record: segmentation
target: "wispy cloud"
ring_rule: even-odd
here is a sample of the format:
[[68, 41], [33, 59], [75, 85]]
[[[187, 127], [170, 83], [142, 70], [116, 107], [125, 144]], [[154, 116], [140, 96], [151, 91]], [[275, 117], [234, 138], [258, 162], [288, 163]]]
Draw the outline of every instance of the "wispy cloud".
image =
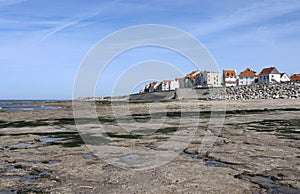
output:
[[111, 1], [111, 2], [106, 4], [102, 4], [101, 7], [97, 7], [83, 14], [76, 16], [71, 17], [60, 22], [59, 24], [52, 28], [46, 31], [48, 32], [46, 34], [41, 40], [42, 43], [44, 41], [55, 34], [64, 30], [67, 28], [77, 25], [86, 27], [85, 26], [93, 23], [91, 22], [87, 22], [82, 24], [83, 21], [93, 18], [100, 14], [103, 14], [111, 12], [114, 9], [121, 4], [117, 1]]
[[241, 8], [232, 13], [223, 16], [219, 16], [205, 23], [200, 24], [196, 26], [192, 33], [199, 35], [206, 35], [210, 33], [220, 32], [221, 31], [236, 27], [258, 23], [284, 15], [295, 11], [300, 9], [300, 1], [294, 0], [290, 0], [288, 1], [265, 1], [256, 3], [251, 6], [245, 8]]
[[22, 3], [28, 0], [0, 0], [0, 8], [4, 6], [16, 4]]
[[265, 25], [255, 28], [251, 28], [246, 31], [242, 33], [235, 32], [227, 34], [225, 39], [223, 36], [210, 40], [208, 44], [211, 49], [215, 49], [229, 47], [262, 47], [260, 46], [269, 47], [275, 47], [279, 44], [288, 44], [292, 43], [292, 45], [296, 41], [300, 40], [300, 19], [295, 21], [287, 22], [288, 23], [273, 24]]
[[81, 22], [82, 21], [97, 15], [99, 13], [97, 12], [83, 16], [78, 17], [73, 19], [68, 19], [70, 20], [60, 22], [59, 24], [48, 30], [47, 31], [46, 35], [43, 36], [40, 41], [41, 42], [45, 41], [45, 40], [54, 35], [54, 34], [59, 32], [62, 31], [67, 28], [75, 25]]

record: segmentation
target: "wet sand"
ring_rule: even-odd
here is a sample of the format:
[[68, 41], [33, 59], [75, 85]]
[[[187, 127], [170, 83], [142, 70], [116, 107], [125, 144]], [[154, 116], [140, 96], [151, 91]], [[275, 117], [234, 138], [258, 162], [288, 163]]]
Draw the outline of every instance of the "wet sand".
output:
[[[94, 121], [89, 106], [93, 103], [87, 102], [79, 103], [80, 117], [74, 122], [71, 102], [54, 102], [46, 105], [60, 105], [65, 108], [60, 110], [0, 112], [0, 193], [34, 192], [57, 193], [300, 193], [300, 99], [289, 100], [267, 100], [227, 101], [226, 106], [227, 114], [223, 114], [224, 102], [216, 101], [176, 101], [149, 103], [110, 103], [106, 101], [97, 102], [97, 116], [99, 123]], [[211, 121], [218, 123], [217, 127], [221, 127], [221, 131], [213, 127]], [[127, 108], [131, 113], [119, 111]], [[81, 136], [75, 124], [79, 125]]]

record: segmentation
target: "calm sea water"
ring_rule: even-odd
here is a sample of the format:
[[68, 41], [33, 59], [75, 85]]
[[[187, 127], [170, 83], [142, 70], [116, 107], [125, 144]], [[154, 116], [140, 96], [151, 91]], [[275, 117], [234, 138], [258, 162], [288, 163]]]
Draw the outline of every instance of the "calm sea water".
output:
[[35, 102], [54, 102], [54, 100], [0, 100], [0, 110], [4, 110], [13, 112], [15, 111], [24, 110], [22, 111], [39, 110], [53, 110], [62, 109], [62, 107], [56, 106], [46, 106], [40, 105], [42, 106], [34, 105]]

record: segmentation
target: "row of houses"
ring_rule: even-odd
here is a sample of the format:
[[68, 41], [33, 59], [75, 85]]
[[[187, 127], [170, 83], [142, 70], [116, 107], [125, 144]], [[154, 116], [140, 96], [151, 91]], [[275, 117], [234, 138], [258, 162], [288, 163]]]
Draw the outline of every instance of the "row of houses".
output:
[[300, 81], [300, 74], [295, 74], [290, 77], [285, 73], [280, 73], [277, 69], [276, 67], [268, 67], [270, 68], [266, 68], [262, 69], [260, 73], [258, 75], [256, 72], [249, 68], [243, 71], [238, 75], [237, 74], [235, 70], [224, 70], [223, 73], [223, 85], [227, 87], [234, 86], [243, 86], [259, 84], [263, 84], [280, 83], [292, 81]]
[[177, 78], [173, 80], [164, 80], [161, 82], [153, 82], [146, 85], [144, 89], [140, 90], [140, 93], [156, 92], [161, 91], [167, 91], [174, 90], [178, 88], [198, 88], [215, 87], [219, 87], [226, 86], [224, 87], [242, 86], [258, 84], [265, 84], [285, 82], [292, 81], [300, 81], [300, 74], [295, 74], [290, 77], [285, 73], [281, 73], [274, 67], [270, 67], [268, 68], [264, 68], [257, 76], [257, 73], [249, 68], [237, 75], [236, 70], [224, 70], [222, 77], [219, 72], [211, 71], [193, 71], [185, 76], [181, 78]]
[[144, 93], [162, 91], [167, 91], [174, 90], [178, 88], [187, 88], [208, 87], [221, 87], [222, 85], [222, 79], [219, 73], [218, 72], [210, 71], [193, 71], [185, 76], [185, 77], [180, 78], [176, 78], [173, 80], [164, 80], [161, 82], [153, 82], [146, 85], [144, 89], [140, 90], [140, 93]]

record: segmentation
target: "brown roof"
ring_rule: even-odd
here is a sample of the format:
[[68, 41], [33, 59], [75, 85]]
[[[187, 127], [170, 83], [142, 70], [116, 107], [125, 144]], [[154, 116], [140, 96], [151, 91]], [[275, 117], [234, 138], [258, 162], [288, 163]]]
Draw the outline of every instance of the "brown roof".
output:
[[182, 81], [186, 79], [184, 78], [177, 78], [174, 80], [178, 81]]
[[233, 77], [236, 77], [236, 71], [234, 70], [225, 70], [223, 71], [225, 78]]
[[265, 68], [261, 71], [259, 75], [263, 75], [274, 74], [280, 74], [276, 68], [274, 67], [268, 67], [270, 68]]
[[186, 75], [185, 78], [189, 78], [193, 80], [194, 80], [196, 75], [200, 73], [199, 71], [192, 71], [192, 72]]
[[252, 76], [256, 77], [257, 76], [255, 71], [254, 71], [249, 68], [247, 68], [247, 69], [240, 73], [239, 76], [240, 77]]
[[291, 81], [300, 81], [300, 74], [293, 74], [290, 78]]
[[172, 81], [170, 80], [163, 80], [163, 83], [170, 83]]

